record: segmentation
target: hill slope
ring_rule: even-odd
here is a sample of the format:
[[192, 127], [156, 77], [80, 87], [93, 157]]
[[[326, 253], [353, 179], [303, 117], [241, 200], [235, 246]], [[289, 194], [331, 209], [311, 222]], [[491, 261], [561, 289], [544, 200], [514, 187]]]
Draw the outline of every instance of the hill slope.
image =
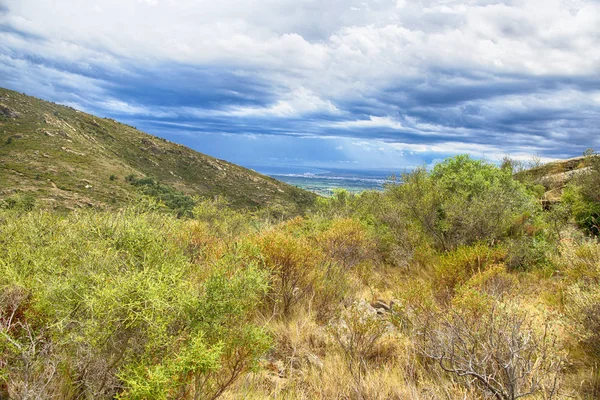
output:
[[590, 164], [591, 158], [583, 156], [567, 159], [554, 161], [519, 172], [514, 176], [518, 179], [522, 181], [528, 180], [537, 184], [544, 186], [545, 189], [544, 200], [549, 203], [559, 202], [564, 187], [575, 178], [590, 171]]
[[289, 210], [303, 211], [313, 203], [315, 195], [245, 168], [202, 154], [188, 148], [148, 134], [113, 120], [100, 118], [66, 107], [0, 88], [0, 199], [8, 197], [17, 191], [32, 193], [41, 202], [51, 207], [66, 208], [86, 206], [103, 207], [113, 204], [122, 204], [136, 193], [137, 188], [125, 179], [125, 176], [152, 177], [162, 184], [191, 196], [196, 195], [205, 197], [224, 196], [236, 207], [250, 208], [279, 205]]

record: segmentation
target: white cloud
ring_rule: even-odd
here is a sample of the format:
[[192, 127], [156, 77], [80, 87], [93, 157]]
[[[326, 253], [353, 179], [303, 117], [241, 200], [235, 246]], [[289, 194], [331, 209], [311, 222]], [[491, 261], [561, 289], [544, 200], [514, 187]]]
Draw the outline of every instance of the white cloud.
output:
[[[528, 151], [545, 151], [549, 148], [599, 141], [558, 111], [578, 112], [583, 123], [593, 125], [600, 115], [598, 91], [585, 91], [577, 87], [532, 87], [532, 93], [508, 92], [456, 100], [441, 110], [433, 105], [445, 92], [453, 94], [453, 87], [476, 91], [484, 82], [503, 84], [502, 79], [553, 81], [557, 76], [570, 78], [597, 77], [600, 70], [600, 1], [571, 0], [467, 1], [451, 0], [332, 0], [320, 3], [310, 0], [257, 0], [241, 2], [237, 0], [113, 0], [79, 1], [3, 0], [9, 12], [0, 15], [0, 25], [8, 28], [0, 33], [0, 81], [52, 99], [59, 90], [90, 94], [84, 100], [71, 93], [65, 101], [89, 107], [89, 102], [107, 110], [135, 115], [250, 118], [269, 117], [288, 119], [317, 114], [336, 115], [336, 122], [314, 121], [316, 127], [350, 133], [355, 130], [386, 131], [401, 133], [437, 138], [435, 145], [402, 144], [407, 151], [445, 151], [455, 142], [454, 151], [497, 152], [520, 143]], [[264, 106], [231, 104], [153, 108], [115, 98], [110, 92], [111, 77], [135, 76], [138, 67], [148, 68], [172, 64], [200, 68], [253, 70], [270, 88], [271, 102]], [[557, 111], [554, 121], [541, 121], [537, 129], [548, 131], [541, 135], [526, 121], [511, 132], [510, 139], [503, 139], [500, 132], [488, 132], [485, 124], [494, 121], [504, 127], [521, 115], [549, 109]], [[496, 144], [489, 148], [465, 142], [484, 135]], [[343, 107], [348, 104], [365, 108], [354, 114]], [[102, 79], [91, 78], [97, 70], [106, 74]], [[397, 94], [388, 92], [396, 86], [403, 88]], [[60, 64], [69, 66], [71, 72], [61, 70]]]
[[230, 109], [213, 113], [215, 115], [227, 115], [239, 117], [255, 117], [266, 116], [283, 117], [298, 116], [310, 113], [321, 112], [319, 113], [336, 114], [340, 111], [334, 104], [327, 100], [323, 100], [312, 92], [303, 88], [299, 88], [274, 104], [266, 107], [234, 107]]
[[407, 129], [400, 122], [393, 119], [389, 117], [370, 116], [369, 119], [361, 120], [340, 121], [331, 123], [325, 125], [327, 126], [339, 128], [387, 128], [397, 130], [402, 130]]

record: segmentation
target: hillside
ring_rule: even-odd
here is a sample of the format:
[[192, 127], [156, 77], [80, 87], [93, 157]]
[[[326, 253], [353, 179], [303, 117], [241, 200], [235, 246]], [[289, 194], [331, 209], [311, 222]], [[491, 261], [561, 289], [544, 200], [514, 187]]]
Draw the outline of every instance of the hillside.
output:
[[151, 177], [165, 186], [190, 196], [212, 197], [223, 196], [236, 208], [282, 207], [288, 210], [303, 211], [315, 201], [315, 195], [245, 168], [200, 153], [181, 145], [145, 133], [111, 119], [101, 118], [67, 107], [48, 102], [0, 87], [0, 199], [8, 198], [17, 192], [33, 194], [40, 204], [53, 208], [104, 207], [123, 204], [139, 192], [139, 188], [131, 184], [131, 176], [138, 178]]
[[545, 190], [544, 197], [545, 201], [552, 203], [559, 201], [565, 186], [575, 178], [590, 171], [590, 163], [586, 156], [581, 156], [568, 159], [554, 161], [521, 171], [515, 174], [516, 178], [522, 181], [529, 181], [543, 186]]

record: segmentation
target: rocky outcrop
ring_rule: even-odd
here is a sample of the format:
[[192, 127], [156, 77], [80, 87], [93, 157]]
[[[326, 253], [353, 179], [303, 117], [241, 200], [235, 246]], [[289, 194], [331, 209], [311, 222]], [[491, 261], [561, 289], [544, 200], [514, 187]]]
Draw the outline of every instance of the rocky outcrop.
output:
[[0, 116], [2, 116], [10, 118], [20, 118], [20, 113], [7, 106], [4, 104], [0, 103]]

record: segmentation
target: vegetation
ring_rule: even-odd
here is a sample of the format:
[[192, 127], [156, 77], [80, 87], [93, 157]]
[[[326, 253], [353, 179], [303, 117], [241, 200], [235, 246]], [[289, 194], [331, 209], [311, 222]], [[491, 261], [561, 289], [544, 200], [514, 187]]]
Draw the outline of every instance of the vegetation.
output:
[[591, 168], [565, 186], [563, 203], [547, 206], [535, 184], [512, 178], [512, 170], [462, 156], [447, 159], [430, 171], [421, 168], [403, 177], [404, 185], [391, 185], [383, 192], [365, 192], [355, 195], [340, 190], [331, 199], [320, 199], [312, 212], [297, 216], [299, 210], [233, 208], [226, 200], [193, 198], [154, 179], [121, 174], [125, 179], [104, 180], [130, 186], [142, 193], [121, 210], [84, 209], [57, 214], [27, 192], [12, 193], [0, 205], [0, 396], [13, 398], [228, 399], [248, 398], [441, 399], [591, 399], [600, 396], [600, 247], [593, 224], [580, 211], [598, 208], [597, 186], [588, 187], [600, 177], [593, 154], [586, 157]]

